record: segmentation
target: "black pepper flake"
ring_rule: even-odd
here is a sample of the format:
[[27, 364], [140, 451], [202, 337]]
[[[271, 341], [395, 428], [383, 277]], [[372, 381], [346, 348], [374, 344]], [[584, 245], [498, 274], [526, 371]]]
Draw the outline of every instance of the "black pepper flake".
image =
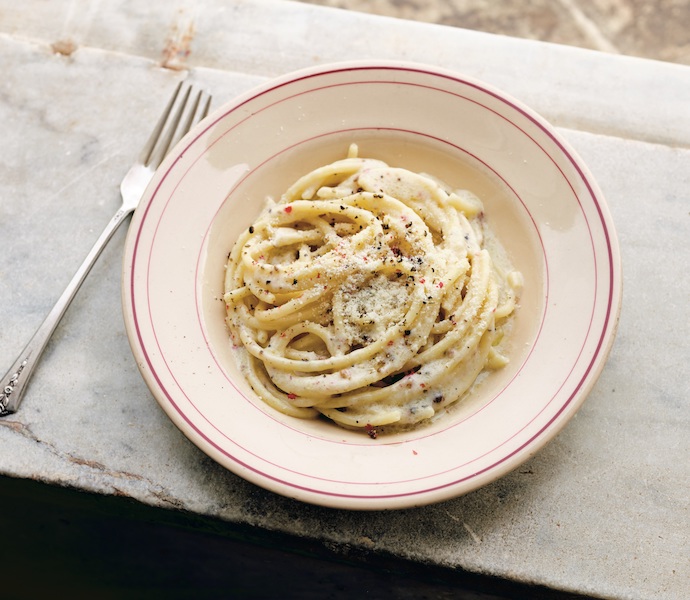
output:
[[298, 281], [297, 279], [293, 279], [293, 285], [297, 285]]
[[249, 233], [252, 234], [254, 233], [254, 229], [253, 225], [249, 227]]
[[408, 330], [404, 330], [404, 334], [405, 336], [409, 336], [411, 334], [411, 330], [407, 329]]
[[440, 403], [442, 402], [444, 398], [442, 394], [439, 394], [435, 396], [433, 400], [434, 403]]

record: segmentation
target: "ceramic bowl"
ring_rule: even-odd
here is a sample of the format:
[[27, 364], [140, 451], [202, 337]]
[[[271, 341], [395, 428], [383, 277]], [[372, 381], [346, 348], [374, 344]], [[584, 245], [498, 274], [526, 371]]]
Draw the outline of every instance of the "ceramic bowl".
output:
[[[208, 455], [237, 475], [279, 494], [320, 505], [352, 509], [404, 508], [445, 500], [478, 488], [515, 469], [552, 439], [576, 412], [599, 376], [614, 339], [621, 298], [621, 270], [617, 237], [604, 198], [584, 163], [559, 133], [536, 113], [502, 91], [467, 76], [426, 65], [385, 62], [360, 62], [325, 65], [274, 79], [218, 108], [178, 144], [157, 172], [133, 218], [126, 245], [123, 274], [123, 304], [128, 335], [140, 370], [157, 401], [180, 430]], [[470, 189], [483, 200], [487, 219], [525, 281], [510, 341], [510, 364], [486, 377], [471, 395], [430, 426], [373, 439], [322, 420], [300, 420], [277, 413], [257, 398], [238, 370], [224, 323], [223, 283], [226, 258], [238, 234], [256, 218], [267, 196], [277, 197], [306, 172], [344, 156], [352, 142], [359, 145], [360, 156], [382, 159], [393, 166], [431, 173], [455, 187]]]

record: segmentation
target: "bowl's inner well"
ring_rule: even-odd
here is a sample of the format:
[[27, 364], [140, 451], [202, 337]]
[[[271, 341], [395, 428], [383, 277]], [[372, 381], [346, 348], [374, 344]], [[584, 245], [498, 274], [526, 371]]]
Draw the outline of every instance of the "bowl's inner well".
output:
[[215, 217], [208, 235], [201, 272], [200, 291], [202, 319], [210, 346], [219, 363], [244, 397], [272, 417], [311, 435], [341, 440], [353, 436], [361, 437], [361, 433], [350, 433], [326, 421], [303, 421], [277, 413], [257, 398], [238, 370], [224, 323], [223, 283], [226, 258], [240, 232], [250, 225], [261, 210], [267, 197], [279, 197], [294, 181], [314, 168], [345, 157], [350, 143], [358, 143], [359, 156], [383, 160], [392, 166], [431, 174], [453, 187], [470, 190], [483, 200], [488, 224], [504, 247], [513, 266], [524, 275], [524, 287], [507, 344], [510, 365], [484, 376], [467, 397], [454, 405], [442, 418], [411, 432], [395, 434], [399, 439], [429, 434], [465, 419], [498, 396], [516, 374], [528, 356], [542, 320], [545, 292], [545, 261], [539, 233], [526, 205], [496, 173], [466, 152], [439, 140], [408, 132], [363, 129], [358, 131], [339, 132], [310, 139], [277, 154], [253, 170], [231, 191]]

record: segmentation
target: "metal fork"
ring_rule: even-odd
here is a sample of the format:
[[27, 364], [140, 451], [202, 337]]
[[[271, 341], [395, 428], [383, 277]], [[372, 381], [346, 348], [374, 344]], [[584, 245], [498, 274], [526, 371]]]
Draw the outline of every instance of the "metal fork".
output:
[[180, 82], [165, 109], [137, 161], [123, 178], [120, 188], [122, 205], [106, 227], [50, 312], [4, 377], [0, 381], [0, 417], [14, 413], [18, 408], [28, 381], [58, 323], [105, 246], [122, 223], [137, 207], [155, 171], [169, 151], [194, 125], [208, 114], [211, 96], [203, 91], [192, 92], [192, 86]]

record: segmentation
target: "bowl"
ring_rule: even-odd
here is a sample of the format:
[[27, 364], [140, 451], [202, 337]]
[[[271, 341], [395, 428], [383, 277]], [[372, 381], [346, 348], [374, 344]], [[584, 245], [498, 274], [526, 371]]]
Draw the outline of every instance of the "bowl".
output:
[[[141, 372], [154, 397], [176, 426], [198, 447], [233, 473], [269, 490], [304, 502], [344, 509], [395, 509], [440, 502], [471, 491], [509, 473], [549, 442], [578, 410], [601, 372], [614, 339], [620, 307], [622, 278], [617, 237], [605, 200], [587, 167], [554, 127], [525, 105], [498, 89], [464, 75], [428, 65], [373, 61], [324, 65], [286, 75], [255, 88], [214, 111], [177, 145], [156, 173], [132, 221], [125, 248], [122, 295], [127, 334]], [[509, 365], [486, 376], [471, 394], [431, 424], [373, 439], [322, 420], [303, 420], [278, 413], [257, 397], [240, 373], [224, 321], [224, 267], [235, 240], [257, 217], [267, 197], [279, 197], [296, 179], [317, 167], [344, 157], [351, 143], [357, 143], [360, 156], [381, 159], [388, 164], [434, 175], [454, 187], [469, 189], [483, 200], [488, 221], [525, 281], [509, 342]]]

